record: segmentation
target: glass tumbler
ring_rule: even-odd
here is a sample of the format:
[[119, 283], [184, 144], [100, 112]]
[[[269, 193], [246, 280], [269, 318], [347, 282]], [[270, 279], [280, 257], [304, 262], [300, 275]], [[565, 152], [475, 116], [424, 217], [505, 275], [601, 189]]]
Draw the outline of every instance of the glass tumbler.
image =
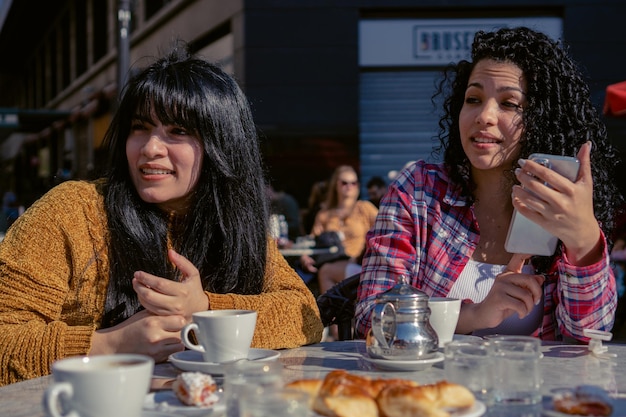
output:
[[283, 373], [283, 366], [280, 362], [272, 361], [258, 361], [241, 360], [232, 363], [225, 367], [224, 374], [224, 395], [226, 407], [226, 417], [240, 417], [239, 404], [240, 398], [251, 395], [252, 390], [260, 390], [279, 389], [284, 386]]
[[248, 387], [244, 395], [239, 398], [239, 417], [307, 417], [311, 414], [309, 406], [310, 398], [308, 393], [297, 390], [285, 388], [272, 388]]
[[493, 396], [495, 404], [520, 405], [528, 405], [540, 403], [542, 399], [541, 392], [542, 377], [541, 376], [540, 361], [542, 357], [541, 348], [541, 339], [529, 336], [515, 336], [499, 335], [488, 339], [492, 345], [494, 361], [494, 387]]
[[479, 400], [487, 404], [491, 404], [494, 386], [493, 375], [494, 371], [491, 344], [487, 341], [480, 339], [469, 339], [465, 340], [461, 339], [446, 343], [445, 348], [445, 359], [444, 364], [445, 376], [447, 380], [467, 387], [475, 396]]

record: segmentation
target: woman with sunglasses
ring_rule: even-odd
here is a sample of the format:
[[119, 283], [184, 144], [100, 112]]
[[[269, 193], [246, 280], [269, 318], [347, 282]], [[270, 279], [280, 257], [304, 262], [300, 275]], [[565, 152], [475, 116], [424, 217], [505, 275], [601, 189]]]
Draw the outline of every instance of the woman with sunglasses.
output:
[[337, 232], [342, 242], [345, 252], [344, 256], [329, 262], [321, 263], [322, 259], [315, 260], [306, 255], [301, 258], [301, 263], [304, 270], [313, 273], [317, 272], [320, 293], [324, 293], [335, 284], [347, 277], [360, 272], [360, 261], [365, 245], [365, 238], [367, 231], [373, 226], [378, 210], [370, 201], [359, 200], [359, 185], [357, 173], [352, 166], [343, 165], [336, 168], [330, 179], [325, 207], [317, 213], [311, 235], [318, 236], [325, 232]]

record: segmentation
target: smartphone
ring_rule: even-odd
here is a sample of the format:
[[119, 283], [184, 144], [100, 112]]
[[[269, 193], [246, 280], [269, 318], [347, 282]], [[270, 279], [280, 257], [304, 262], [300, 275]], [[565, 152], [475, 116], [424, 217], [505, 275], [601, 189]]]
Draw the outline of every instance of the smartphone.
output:
[[[528, 219], [514, 209], [507, 236], [505, 243], [505, 250], [510, 253], [519, 253], [533, 255], [550, 256], [554, 254], [558, 242], [558, 238], [547, 231], [539, 225]], [[580, 164], [579, 160], [573, 157], [565, 156], [535, 153], [530, 155], [528, 159], [545, 166], [574, 182], [577, 178]]]

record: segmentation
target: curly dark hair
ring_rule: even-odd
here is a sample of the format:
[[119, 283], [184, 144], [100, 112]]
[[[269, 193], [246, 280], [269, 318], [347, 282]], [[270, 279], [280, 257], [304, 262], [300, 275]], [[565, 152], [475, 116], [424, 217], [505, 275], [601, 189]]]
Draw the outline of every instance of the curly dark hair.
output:
[[[131, 282], [134, 270], [142, 270], [161, 277], [176, 279], [176, 273], [167, 258], [167, 249], [170, 244], [199, 269], [204, 289], [216, 293], [258, 294], [262, 290], [266, 263], [268, 204], [265, 189], [265, 179], [256, 128], [247, 99], [233, 78], [216, 66], [189, 54], [185, 45], [177, 45], [169, 54], [141, 71], [129, 81], [105, 138], [109, 156], [108, 182], [105, 187], [105, 204], [110, 235], [110, 274], [103, 326], [111, 326], [124, 320], [141, 308]], [[164, 124], [180, 125], [200, 138], [204, 155], [199, 180], [192, 192], [192, 204], [186, 213], [165, 213], [154, 204], [143, 201], [139, 196], [130, 177], [125, 145], [134, 118], [151, 120], [152, 113]]]
[[443, 114], [439, 122], [439, 152], [443, 152], [444, 161], [453, 182], [460, 185], [463, 194], [471, 201], [473, 188], [469, 161], [463, 150], [460, 138], [459, 115], [464, 103], [465, 92], [471, 72], [479, 61], [487, 59], [516, 64], [522, 71], [527, 83], [526, 104], [522, 113], [523, 129], [520, 142], [520, 158], [527, 158], [532, 152], [575, 156], [582, 145], [588, 141], [592, 141], [591, 163], [594, 186], [594, 210], [601, 227], [607, 237], [611, 236], [617, 210], [623, 200], [614, 181], [614, 171], [619, 162], [618, 153], [608, 140], [606, 129], [591, 101], [589, 88], [578, 66], [568, 54], [568, 50], [562, 42], [552, 40], [544, 34], [525, 27], [499, 29], [492, 32], [478, 31], [472, 45], [471, 62], [463, 60], [446, 68], [433, 99], [444, 96]]

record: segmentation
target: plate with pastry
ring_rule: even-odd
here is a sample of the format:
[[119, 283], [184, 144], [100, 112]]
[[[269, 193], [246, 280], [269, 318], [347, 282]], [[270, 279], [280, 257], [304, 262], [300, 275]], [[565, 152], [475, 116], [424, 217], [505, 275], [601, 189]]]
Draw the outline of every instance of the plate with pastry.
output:
[[433, 357], [425, 359], [415, 360], [394, 360], [374, 358], [366, 354], [362, 355], [363, 359], [367, 362], [382, 370], [397, 371], [420, 371], [425, 370], [438, 363], [444, 360], [444, 354], [440, 352], [436, 352]]
[[[184, 350], [170, 355], [168, 360], [177, 368], [184, 371], [196, 371], [208, 374], [221, 375], [224, 373], [224, 368], [225, 364], [221, 363], [217, 363], [205, 362], [202, 357], [202, 353], [191, 350]], [[253, 361], [274, 361], [278, 359], [281, 353], [275, 350], [263, 349], [256, 349], [252, 348], [249, 349], [248, 360]]]
[[480, 417], [487, 411], [485, 404], [476, 400], [472, 392], [463, 386], [443, 380], [433, 384], [420, 384], [412, 380], [395, 378], [371, 378], [367, 376], [352, 374], [342, 370], [330, 371], [323, 379], [304, 379], [292, 381], [286, 384], [288, 388], [306, 391], [309, 395], [310, 401], [309, 406], [316, 415], [328, 417], [376, 417], [382, 415], [389, 417], [421, 416], [426, 417]]
[[172, 385], [172, 390], [162, 390], [150, 393], [145, 397], [143, 411], [170, 413], [187, 416], [213, 416], [222, 415], [225, 411], [225, 403], [222, 397], [222, 393], [218, 391], [217, 383], [210, 375], [197, 372], [183, 372], [177, 376]]
[[598, 386], [590, 385], [582, 385], [574, 388], [569, 388], [557, 389], [552, 392], [552, 398], [543, 411], [543, 416], [548, 417], [591, 416], [604, 417], [624, 414], [614, 414], [616, 402], [605, 390]]

